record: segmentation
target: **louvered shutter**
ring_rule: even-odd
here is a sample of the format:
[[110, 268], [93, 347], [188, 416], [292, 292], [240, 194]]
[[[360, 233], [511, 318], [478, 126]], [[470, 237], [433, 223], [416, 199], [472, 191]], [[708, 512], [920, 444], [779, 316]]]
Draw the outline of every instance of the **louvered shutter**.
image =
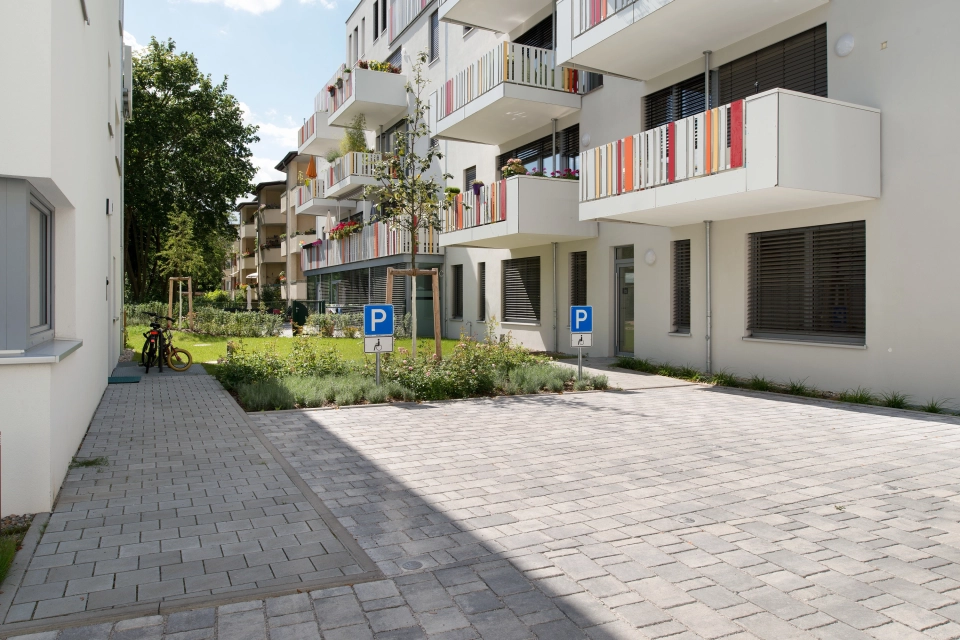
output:
[[691, 292], [690, 239], [673, 242], [673, 331], [677, 333], [690, 333], [690, 326], [691, 304], [690, 300]]
[[570, 305], [573, 306], [587, 305], [587, 251], [573, 252], [570, 255]]
[[540, 320], [540, 256], [515, 259], [503, 261], [503, 322], [538, 323]]
[[513, 42], [517, 44], [552, 50], [553, 46], [553, 16], [552, 14], [521, 35], [515, 38]]
[[484, 321], [486, 320], [486, 266], [485, 262], [478, 263], [478, 293], [479, 297], [478, 306], [478, 314], [479, 320]]
[[452, 265], [453, 286], [452, 305], [452, 317], [458, 319], [463, 319], [463, 265]]
[[440, 55], [440, 33], [438, 12], [436, 11], [431, 15], [430, 22], [430, 33], [431, 61], [438, 59]]
[[823, 97], [827, 97], [827, 54], [826, 25], [820, 25], [719, 67], [719, 104], [726, 104], [774, 88], [781, 88]]
[[863, 344], [865, 337], [865, 280], [866, 246], [865, 221], [756, 233], [749, 237], [749, 253], [748, 328], [754, 337], [827, 341]]
[[704, 97], [704, 76], [700, 74], [684, 81], [660, 90], [645, 97], [645, 129], [651, 129], [693, 115], [701, 113], [705, 110]]
[[399, 69], [402, 69], [402, 48], [398, 48], [391, 54], [387, 60], [390, 64]]
[[473, 184], [476, 180], [476, 165], [465, 170], [464, 175], [464, 187], [463, 191], [466, 192], [470, 190]]

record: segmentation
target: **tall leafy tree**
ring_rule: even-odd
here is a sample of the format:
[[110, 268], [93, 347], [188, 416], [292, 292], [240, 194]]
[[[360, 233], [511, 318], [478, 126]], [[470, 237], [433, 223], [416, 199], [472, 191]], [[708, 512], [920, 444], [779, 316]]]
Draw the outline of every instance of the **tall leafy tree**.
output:
[[[417, 55], [406, 90], [413, 99], [413, 107], [406, 117], [407, 131], [398, 137], [396, 153], [386, 157], [375, 165], [374, 174], [379, 184], [366, 187], [366, 197], [378, 202], [379, 219], [410, 235], [412, 268], [416, 269], [418, 245], [417, 240], [420, 230], [439, 229], [441, 200], [443, 193], [443, 186], [433, 165], [444, 157], [437, 146], [432, 144], [427, 116], [430, 105], [422, 98], [428, 84], [421, 70], [427, 61], [427, 54], [422, 52]], [[414, 278], [412, 289], [412, 315], [413, 355], [416, 355], [416, 286]], [[453, 178], [448, 174], [442, 174], [442, 180]]]
[[201, 72], [196, 58], [188, 52], [177, 52], [173, 39], [162, 43], [153, 38], [145, 50], [133, 59], [133, 118], [127, 123], [125, 138], [125, 269], [130, 296], [134, 302], [162, 298], [164, 286], [164, 246], [172, 232], [169, 222], [171, 214], [183, 214], [189, 217], [195, 246], [200, 247], [204, 267], [197, 269], [199, 287], [214, 286], [220, 279], [224, 239], [235, 239], [235, 231], [229, 222], [236, 198], [252, 191], [250, 182], [255, 174], [249, 145], [259, 140], [256, 126], [244, 125], [239, 102], [227, 90], [227, 77], [218, 85]]

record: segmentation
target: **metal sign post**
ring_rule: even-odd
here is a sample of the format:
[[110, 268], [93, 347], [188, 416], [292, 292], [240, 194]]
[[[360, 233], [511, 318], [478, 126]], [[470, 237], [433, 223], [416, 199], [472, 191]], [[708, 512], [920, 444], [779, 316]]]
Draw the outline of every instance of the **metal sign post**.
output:
[[588, 348], [592, 346], [593, 320], [593, 311], [592, 306], [570, 306], [571, 346], [578, 349], [578, 381], [582, 379], [582, 366], [583, 348]]
[[364, 352], [376, 354], [376, 385], [381, 385], [381, 354], [393, 352], [394, 338], [394, 308], [392, 304], [364, 305]]

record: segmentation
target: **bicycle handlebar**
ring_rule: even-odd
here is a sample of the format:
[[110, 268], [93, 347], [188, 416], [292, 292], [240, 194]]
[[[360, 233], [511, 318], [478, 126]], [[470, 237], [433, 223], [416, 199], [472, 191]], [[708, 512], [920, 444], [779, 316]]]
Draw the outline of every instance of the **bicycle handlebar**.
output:
[[173, 318], [166, 316], [160, 316], [162, 315], [147, 312], [145, 315], [152, 316], [150, 317], [165, 319], [170, 321], [171, 322], [177, 321]]

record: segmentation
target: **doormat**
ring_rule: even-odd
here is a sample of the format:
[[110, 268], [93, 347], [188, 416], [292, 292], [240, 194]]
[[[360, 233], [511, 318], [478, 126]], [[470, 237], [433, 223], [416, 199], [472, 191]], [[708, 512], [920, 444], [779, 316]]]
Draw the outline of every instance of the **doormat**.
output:
[[116, 384], [135, 383], [139, 383], [141, 378], [140, 376], [112, 376], [108, 378], [108, 384]]

